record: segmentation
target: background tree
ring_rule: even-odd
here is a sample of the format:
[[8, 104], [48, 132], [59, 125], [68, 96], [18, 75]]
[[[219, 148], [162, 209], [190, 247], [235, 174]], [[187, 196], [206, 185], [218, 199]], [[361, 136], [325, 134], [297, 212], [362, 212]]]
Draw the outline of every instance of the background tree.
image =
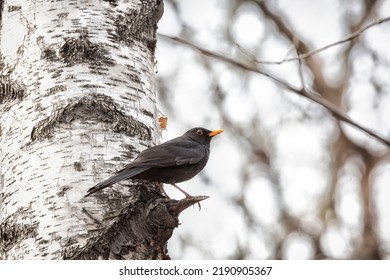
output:
[[187, 211], [182, 219], [191, 220], [191, 224], [183, 223], [170, 242], [170, 251], [174, 258], [217, 258], [248, 259], [261, 258], [282, 259], [297, 258], [320, 259], [381, 259], [389, 257], [389, 227], [390, 208], [385, 200], [389, 195], [389, 104], [389, 76], [390, 42], [388, 38], [390, 9], [388, 1], [306, 1], [261, 1], [209, 1], [165, 1], [165, 13], [159, 28], [161, 35], [157, 50], [160, 96], [170, 120], [170, 133], [176, 135], [176, 130], [204, 123], [220, 127], [228, 131], [218, 142], [204, 176], [187, 184], [191, 191], [209, 195], [210, 199], [204, 203], [201, 215]]

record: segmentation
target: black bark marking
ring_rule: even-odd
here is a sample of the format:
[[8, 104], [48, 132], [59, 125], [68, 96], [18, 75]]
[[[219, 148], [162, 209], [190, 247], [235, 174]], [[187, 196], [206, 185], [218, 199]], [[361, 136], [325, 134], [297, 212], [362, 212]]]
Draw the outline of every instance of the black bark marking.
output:
[[0, 78], [0, 104], [3, 104], [9, 101], [18, 99], [22, 100], [25, 95], [26, 90], [25, 92], [24, 86], [20, 85], [20, 84], [10, 79], [10, 77], [8, 76], [1, 75]]
[[115, 7], [119, 4], [117, 3], [118, 1], [118, 0], [102, 0], [106, 2], [107, 2], [113, 6]]
[[127, 135], [132, 137], [136, 137], [141, 140], [145, 140], [150, 141], [152, 137], [150, 129], [145, 125], [134, 118], [125, 114], [117, 108], [110, 97], [98, 95], [76, 99], [72, 99], [68, 100], [68, 103], [59, 105], [50, 116], [40, 121], [37, 125], [33, 127], [31, 134], [31, 139], [34, 141], [38, 139], [51, 139], [54, 135], [54, 129], [61, 124], [71, 124], [74, 120], [79, 120], [83, 122], [92, 121], [95, 123], [107, 123], [111, 124], [111, 131]]
[[86, 170], [86, 169], [83, 163], [76, 161], [73, 163], [73, 166], [75, 170], [80, 172]]
[[46, 96], [55, 94], [59, 92], [62, 92], [67, 90], [67, 87], [64, 85], [56, 85], [46, 90]]
[[49, 46], [44, 49], [43, 50], [41, 55], [41, 59], [44, 59], [50, 61], [58, 61], [59, 59], [56, 52], [55, 48], [53, 46]]
[[135, 41], [142, 42], [154, 55], [157, 40], [156, 37], [157, 24], [163, 13], [164, 9], [163, 0], [141, 0], [141, 6], [140, 10], [129, 9], [127, 13], [123, 13], [117, 16], [114, 21], [116, 35], [120, 41], [130, 45]]
[[90, 64], [101, 65], [107, 65], [111, 66], [115, 65], [114, 60], [109, 57], [109, 53], [103, 45], [104, 44], [98, 44], [91, 41], [86, 31], [82, 31], [78, 37], [74, 37], [66, 38], [64, 44], [60, 48], [59, 55], [63, 62], [70, 66], [79, 63], [89, 62]]
[[5, 218], [0, 225], [0, 252], [6, 253], [9, 250], [14, 246], [18, 244], [23, 240], [28, 238], [35, 237], [37, 234], [38, 224], [33, 224], [29, 225], [27, 224], [17, 223], [21, 216], [27, 216], [30, 209], [26, 208], [19, 208], [15, 213]]

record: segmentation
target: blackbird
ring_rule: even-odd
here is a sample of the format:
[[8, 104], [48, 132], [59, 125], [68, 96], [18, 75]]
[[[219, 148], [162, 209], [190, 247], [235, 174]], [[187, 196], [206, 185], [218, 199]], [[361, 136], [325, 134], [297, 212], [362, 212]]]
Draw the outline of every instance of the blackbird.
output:
[[192, 197], [175, 184], [189, 180], [199, 173], [205, 166], [209, 158], [210, 150], [210, 144], [212, 137], [223, 132], [223, 130], [217, 130], [211, 131], [201, 127], [197, 127], [188, 131], [181, 136], [159, 145], [153, 146], [143, 151], [136, 157], [134, 161], [128, 164], [115, 175], [99, 183], [87, 191], [86, 197], [94, 193], [112, 185], [120, 181], [130, 179], [141, 179], [155, 181], [165, 195], [168, 196], [163, 189], [161, 183], [168, 183], [172, 185], [182, 192], [187, 197]]

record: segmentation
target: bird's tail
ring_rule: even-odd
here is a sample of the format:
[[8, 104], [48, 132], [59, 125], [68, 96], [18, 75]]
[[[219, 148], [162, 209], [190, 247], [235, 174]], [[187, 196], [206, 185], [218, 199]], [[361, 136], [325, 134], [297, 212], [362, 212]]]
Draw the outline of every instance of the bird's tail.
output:
[[111, 177], [99, 183], [93, 187], [89, 189], [85, 195], [82, 197], [84, 198], [91, 195], [92, 194], [112, 185], [123, 180], [129, 179], [134, 176], [150, 168], [140, 167], [133, 167], [135, 168], [126, 169], [126, 168], [119, 171], [118, 174]]

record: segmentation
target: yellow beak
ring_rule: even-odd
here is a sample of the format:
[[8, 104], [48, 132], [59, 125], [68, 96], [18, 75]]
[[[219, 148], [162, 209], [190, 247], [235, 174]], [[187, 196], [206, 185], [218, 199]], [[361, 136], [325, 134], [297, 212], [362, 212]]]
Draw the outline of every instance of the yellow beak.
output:
[[208, 135], [208, 136], [212, 137], [217, 135], [225, 131], [223, 130], [215, 130], [211, 131]]

